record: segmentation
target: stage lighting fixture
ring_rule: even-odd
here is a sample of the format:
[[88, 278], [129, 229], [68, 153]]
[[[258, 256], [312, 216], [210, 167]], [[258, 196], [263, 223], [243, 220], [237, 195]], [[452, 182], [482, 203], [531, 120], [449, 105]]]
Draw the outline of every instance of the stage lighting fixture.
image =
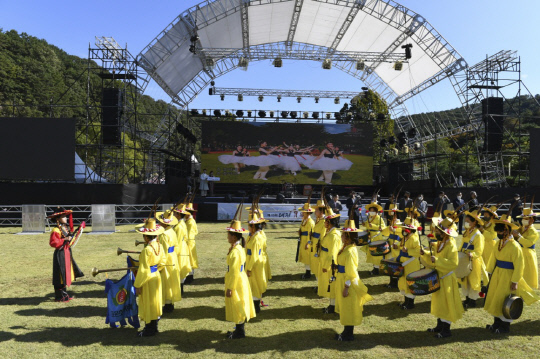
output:
[[315, 103], [319, 103], [319, 97], [317, 97], [319, 96], [315, 97]]
[[339, 120], [341, 120], [341, 113], [339, 112], [335, 112], [334, 115], [335, 118]]
[[292, 118], [294, 119], [297, 118], [298, 113], [295, 111], [294, 111], [290, 112], [291, 119]]
[[364, 71], [365, 67], [365, 63], [364, 60], [361, 59], [357, 61], [356, 66], [356, 70], [360, 71]]
[[409, 153], [409, 149], [408, 145], [404, 144], [406, 145], [403, 145], [402, 151], [404, 154], [408, 154]]
[[349, 122], [351, 120], [353, 116], [352, 112], [347, 112], [346, 118]]
[[322, 64], [322, 68], [325, 69], [331, 69], [331, 65], [332, 65], [331, 59], [328, 58], [324, 60]]
[[238, 117], [242, 117], [244, 116], [244, 112], [241, 110], [237, 110], [236, 112], [236, 116]]
[[398, 155], [399, 154], [399, 150], [397, 148], [393, 148], [392, 151], [394, 155]]
[[194, 54], [196, 54], [196, 46], [192, 44], [192, 45], [189, 46], [189, 51]]
[[193, 110], [190, 110], [191, 115], [195, 116], [198, 115], [198, 111], [195, 109], [191, 109]]
[[319, 118], [319, 112], [312, 112], [312, 118], [317, 119]]
[[243, 94], [238, 94], [238, 101], [243, 101]]
[[394, 145], [396, 143], [396, 139], [395, 136], [391, 136], [388, 138], [388, 142], [390, 145]]
[[388, 143], [386, 139], [381, 139], [380, 144], [381, 147], [386, 147]]
[[330, 113], [326, 113], [326, 119], [330, 119], [331, 118], [331, 114]]
[[215, 86], [215, 81], [212, 80], [210, 83], [211, 86]]
[[224, 101], [225, 96], [226, 95], [222, 94], [220, 96], [221, 101]]
[[249, 60], [243, 57], [239, 59], [238, 66], [242, 68], [243, 70], [247, 70], [248, 66]]
[[193, 35], [192, 37], [191, 35], [190, 42], [192, 42], [193, 43], [198, 41], [199, 40], [199, 36], [197, 35]]
[[260, 95], [259, 97], [258, 95], [258, 100], [259, 102], [263, 102], [264, 96]]
[[417, 133], [417, 130], [414, 128], [410, 128], [407, 133], [407, 136], [410, 138], [412, 138], [416, 137]]
[[252, 111], [249, 111], [248, 109], [247, 113], [247, 117], [252, 117]]
[[297, 103], [301, 103], [302, 98], [301, 97], [297, 97]]
[[400, 47], [403, 49], [405, 49], [405, 55], [406, 59], [411, 59], [412, 57], [412, 52], [411, 48], [414, 46], [411, 44], [407, 44]]
[[401, 134], [400, 132], [398, 136], [399, 144], [401, 145], [405, 145], [407, 142], [407, 134], [405, 132], [401, 132]]
[[287, 118], [288, 114], [288, 112], [284, 111], [281, 112], [281, 117], [283, 118]]
[[339, 104], [340, 102], [340, 98], [338, 97], [337, 96], [334, 100], [334, 104]]
[[306, 119], [309, 117], [309, 113], [306, 111], [304, 111], [303, 114], [303, 118]]
[[219, 110], [214, 110], [214, 116], [219, 117], [221, 117], [221, 111]]
[[278, 95], [277, 98], [277, 102], [281, 102], [282, 97], [280, 96], [282, 95]]
[[361, 87], [362, 91], [366, 92], [370, 89], [368, 87]]
[[273, 118], [274, 118], [274, 113], [275, 115], [274, 111], [269, 111], [270, 117]]
[[415, 151], [416, 149], [416, 151], [420, 150], [421, 146], [419, 142], [416, 142], [413, 147]]
[[213, 70], [215, 68], [216, 60], [212, 58], [206, 58], [205, 61], [205, 66], [207, 70]]
[[383, 113], [379, 113], [377, 116], [377, 120], [380, 120], [381, 121], [386, 119], [386, 115]]
[[396, 61], [394, 65], [395, 66], [393, 66], [396, 71], [401, 71], [403, 68], [403, 62], [400, 61]]
[[259, 111], [258, 112], [258, 117], [263, 118], [267, 117], [266, 116], [266, 112], [261, 110]]
[[214, 95], [214, 90], [211, 86], [209, 89], [209, 94], [210, 96]]
[[278, 57], [279, 58], [275, 58], [273, 62], [274, 67], [281, 68], [282, 66], [282, 59]]

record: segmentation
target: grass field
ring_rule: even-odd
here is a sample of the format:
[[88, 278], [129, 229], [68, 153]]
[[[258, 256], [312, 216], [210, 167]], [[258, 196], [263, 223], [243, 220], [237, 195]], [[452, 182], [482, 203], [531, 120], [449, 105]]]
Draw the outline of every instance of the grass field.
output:
[[[224, 154], [231, 154], [227, 153], [213, 153], [201, 155], [201, 168], [206, 168], [208, 173], [213, 169], [215, 176], [222, 178], [220, 182], [229, 183], [248, 183], [259, 182], [279, 184], [283, 181], [292, 183], [309, 184], [321, 184], [317, 180], [323, 171], [311, 170], [302, 165], [302, 171], [298, 172], [296, 176], [287, 173], [273, 165], [266, 176], [269, 181], [255, 180], [252, 178], [259, 168], [255, 166], [243, 167], [239, 175], [235, 173], [233, 164], [225, 165], [218, 160], [218, 156]], [[347, 155], [344, 157], [354, 163], [349, 171], [336, 171], [333, 175], [332, 180], [332, 184], [341, 185], [372, 185], [373, 171], [373, 158], [370, 156], [356, 155]]]
[[[71, 286], [76, 299], [68, 303], [54, 303], [51, 282], [53, 249], [48, 246], [48, 235], [15, 235], [21, 228], [0, 228], [0, 241], [5, 255], [0, 264], [0, 351], [5, 358], [52, 357], [118, 358], [124, 356], [139, 358], [208, 357], [220, 358], [246, 356], [261, 358], [277, 357], [306, 358], [359, 357], [377, 358], [386, 357], [445, 358], [468, 357], [500, 358], [521, 357], [538, 358], [540, 350], [540, 303], [525, 308], [523, 316], [511, 326], [511, 336], [496, 336], [483, 328], [493, 320], [482, 308], [467, 310], [463, 319], [452, 326], [453, 337], [443, 340], [434, 339], [425, 329], [436, 324], [430, 313], [430, 296], [418, 297], [416, 310], [402, 311], [396, 305], [401, 296], [383, 287], [389, 277], [368, 277], [363, 253], [361, 257], [360, 275], [375, 299], [364, 307], [364, 323], [355, 328], [356, 342], [337, 342], [333, 340], [334, 333], [342, 329], [337, 315], [323, 315], [321, 310], [328, 302], [318, 298], [312, 290], [315, 282], [298, 280], [304, 268], [294, 262], [296, 243], [293, 233], [297, 226], [277, 225], [267, 231], [273, 278], [264, 299], [268, 306], [246, 326], [248, 338], [241, 340], [225, 340], [225, 332], [233, 327], [225, 321], [223, 277], [226, 270], [225, 258], [228, 248], [223, 223], [211, 224], [201, 223], [197, 243], [201, 269], [196, 272], [194, 284], [186, 287], [186, 294], [173, 313], [162, 318], [158, 336], [138, 339], [133, 328], [110, 329], [105, 323], [106, 303], [104, 288], [105, 274], [93, 278], [89, 270], [94, 266], [101, 269], [125, 266], [125, 255], [116, 256], [116, 247], [135, 251], [134, 241], [142, 236], [130, 232], [131, 226], [118, 227], [119, 232], [112, 235], [84, 235], [74, 250], [74, 256], [86, 276]], [[115, 272], [109, 276], [118, 280], [123, 273]]]

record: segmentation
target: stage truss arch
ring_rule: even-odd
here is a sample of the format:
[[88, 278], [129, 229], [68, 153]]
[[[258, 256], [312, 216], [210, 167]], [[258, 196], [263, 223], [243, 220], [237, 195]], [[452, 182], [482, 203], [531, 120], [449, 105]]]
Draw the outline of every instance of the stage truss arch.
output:
[[[415, 124], [404, 105], [406, 101], [447, 78], [451, 81], [462, 104], [466, 105], [467, 101], [458, 89], [456, 75], [467, 68], [467, 62], [423, 16], [393, 1], [387, 0], [207, 0], [183, 12], [160, 33], [137, 57], [138, 63], [148, 74], [171, 98], [173, 103], [184, 108], [215, 79], [241, 67], [246, 67], [249, 61], [282, 58], [296, 58], [305, 60], [322, 61], [321, 54], [326, 58], [333, 59], [332, 66], [362, 81], [365, 86], [378, 93], [385, 99], [396, 122], [396, 131], [403, 132], [417, 127], [418, 139], [432, 135]], [[402, 46], [412, 44], [412, 58], [403, 60], [404, 71], [395, 71], [391, 62], [404, 53]], [[357, 66], [360, 60], [365, 66]], [[369, 53], [377, 55], [369, 58]]]

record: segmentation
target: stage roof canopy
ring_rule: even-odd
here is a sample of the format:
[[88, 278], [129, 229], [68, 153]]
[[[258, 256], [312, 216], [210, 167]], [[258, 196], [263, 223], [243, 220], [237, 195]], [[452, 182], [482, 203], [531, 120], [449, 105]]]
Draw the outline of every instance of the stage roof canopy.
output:
[[[181, 106], [187, 105], [210, 81], [238, 67], [239, 58], [259, 54], [250, 60], [261, 60], [261, 50], [270, 58], [293, 52], [300, 58], [323, 61], [319, 58], [321, 50], [333, 59], [333, 66], [340, 69], [361, 80], [367, 86], [380, 93], [390, 103], [401, 103], [421, 91], [465, 68], [466, 64], [457, 51], [420, 15], [393, 1], [373, 0], [216, 0], [203, 2], [183, 12], [138, 55], [139, 63], [162, 88]], [[389, 57], [404, 56], [404, 44], [412, 44], [412, 57], [404, 62], [402, 71], [396, 71]], [[379, 61], [366, 61], [364, 70], [357, 69], [358, 57], [355, 53], [367, 55], [379, 53]], [[221, 55], [210, 58], [204, 54], [204, 49], [220, 50]], [[198, 53], [193, 53], [193, 49], [192, 45], [199, 49]], [[311, 59], [308, 54], [319, 53]]]

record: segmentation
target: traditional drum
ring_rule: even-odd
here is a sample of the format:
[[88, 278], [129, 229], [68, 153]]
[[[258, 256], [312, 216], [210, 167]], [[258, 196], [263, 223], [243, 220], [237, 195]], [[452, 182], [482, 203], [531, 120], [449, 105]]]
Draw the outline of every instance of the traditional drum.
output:
[[404, 267], [403, 267], [401, 262], [397, 262], [395, 258], [391, 258], [389, 259], [385, 259], [381, 260], [380, 267], [379, 266], [380, 273], [391, 276], [395, 277], [399, 277], [403, 276], [404, 272]]
[[378, 240], [380, 241], [375, 241], [370, 243], [369, 246], [369, 250], [372, 256], [382, 256], [387, 254], [390, 253], [390, 246], [388, 242], [384, 240]]
[[519, 319], [522, 313], [523, 309], [523, 299], [518, 296], [510, 294], [505, 300], [503, 304], [503, 307], [502, 311], [503, 315], [506, 319], [510, 319], [514, 320]]
[[458, 258], [459, 262], [457, 267], [454, 272], [455, 273], [457, 278], [464, 278], [468, 276], [472, 271], [472, 262], [468, 254], [462, 252], [458, 252]]
[[440, 289], [440, 282], [436, 270], [425, 268], [411, 273], [406, 277], [407, 284], [412, 294], [417, 296], [421, 295], [425, 295], [433, 293]]
[[360, 231], [359, 233], [358, 231], [358, 246], [362, 246], [370, 244], [369, 243], [369, 236], [368, 232], [364, 231]]

